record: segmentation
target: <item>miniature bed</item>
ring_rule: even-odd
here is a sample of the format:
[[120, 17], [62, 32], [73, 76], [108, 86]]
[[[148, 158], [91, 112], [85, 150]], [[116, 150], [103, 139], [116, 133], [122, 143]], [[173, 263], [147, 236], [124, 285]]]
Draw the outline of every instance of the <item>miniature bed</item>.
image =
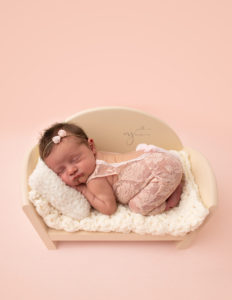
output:
[[[203, 212], [200, 218], [199, 225], [191, 227], [188, 231], [178, 235], [167, 229], [163, 235], [162, 230], [158, 232], [147, 233], [150, 231], [136, 230], [126, 230], [119, 232], [103, 228], [104, 229], [97, 231], [93, 231], [83, 230], [70, 230], [71, 232], [64, 230], [57, 230], [52, 226], [48, 226], [36, 209], [35, 205], [32, 204], [30, 193], [32, 193], [31, 188], [28, 183], [29, 178], [36, 166], [39, 158], [38, 149], [38, 145], [34, 146], [29, 153], [25, 161], [24, 180], [24, 191], [23, 210], [48, 249], [56, 249], [56, 242], [61, 241], [177, 241], [177, 247], [182, 248], [188, 246], [196, 234], [206, 222], [212, 214], [217, 203], [217, 191], [215, 177], [209, 164], [205, 157], [197, 151], [188, 147], [184, 147], [176, 134], [167, 124], [153, 116], [134, 109], [119, 107], [104, 107], [80, 112], [67, 119], [66, 122], [73, 122], [84, 128], [88, 136], [94, 139], [98, 150], [117, 152], [126, 152], [134, 150], [138, 144], [144, 143], [154, 145], [175, 152], [182, 152], [182, 156], [187, 155], [190, 163], [191, 172], [186, 170], [193, 179], [196, 188], [198, 193]], [[145, 218], [151, 218], [151, 216], [133, 219], [138, 223], [144, 222]], [[121, 205], [118, 210], [118, 215], [127, 209]], [[172, 219], [175, 218], [175, 208], [170, 213]], [[164, 218], [161, 216], [156, 219], [160, 224]], [[111, 217], [106, 215], [105, 220], [108, 221]], [[148, 221], [145, 226], [150, 226]], [[170, 217], [166, 215], [166, 221]], [[195, 219], [194, 215], [189, 218]], [[178, 224], [178, 215], [176, 221]], [[93, 213], [93, 217], [97, 215]]]

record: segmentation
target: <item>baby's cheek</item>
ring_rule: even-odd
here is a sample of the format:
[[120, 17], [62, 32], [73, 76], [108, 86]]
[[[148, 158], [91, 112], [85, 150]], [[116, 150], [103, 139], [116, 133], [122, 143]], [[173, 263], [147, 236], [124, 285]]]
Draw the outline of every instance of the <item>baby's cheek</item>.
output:
[[73, 184], [72, 180], [71, 182], [70, 179], [68, 177], [64, 177], [63, 182], [64, 180], [65, 184], [71, 187], [74, 187]]
[[60, 177], [64, 183], [65, 182], [67, 184], [68, 184], [67, 179], [65, 175], [61, 175]]

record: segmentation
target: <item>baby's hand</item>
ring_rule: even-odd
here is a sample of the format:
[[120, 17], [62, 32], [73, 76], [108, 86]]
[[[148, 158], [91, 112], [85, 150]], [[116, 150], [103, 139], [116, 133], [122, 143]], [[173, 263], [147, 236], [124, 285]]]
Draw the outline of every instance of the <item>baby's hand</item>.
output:
[[84, 194], [84, 193], [86, 190], [87, 189], [86, 184], [81, 184], [76, 186], [76, 190], [83, 194]]

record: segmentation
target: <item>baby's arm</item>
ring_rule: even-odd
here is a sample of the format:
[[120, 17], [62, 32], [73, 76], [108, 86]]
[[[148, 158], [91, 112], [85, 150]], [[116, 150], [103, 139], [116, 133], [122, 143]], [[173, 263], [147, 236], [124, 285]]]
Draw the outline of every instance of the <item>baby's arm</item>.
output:
[[117, 209], [116, 199], [113, 190], [111, 186], [105, 177], [100, 177], [102, 178], [97, 178], [93, 179], [86, 185], [84, 184], [77, 186], [77, 190], [81, 192], [95, 209], [104, 214], [110, 215], [114, 213]]

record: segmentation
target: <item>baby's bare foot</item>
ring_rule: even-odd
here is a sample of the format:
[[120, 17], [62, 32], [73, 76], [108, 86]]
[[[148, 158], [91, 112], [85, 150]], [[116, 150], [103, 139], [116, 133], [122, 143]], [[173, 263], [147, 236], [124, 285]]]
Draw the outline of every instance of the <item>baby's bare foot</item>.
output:
[[178, 205], [181, 198], [181, 196], [183, 189], [184, 181], [183, 178], [181, 182], [176, 189], [166, 201], [166, 206], [165, 211], [166, 211]]

